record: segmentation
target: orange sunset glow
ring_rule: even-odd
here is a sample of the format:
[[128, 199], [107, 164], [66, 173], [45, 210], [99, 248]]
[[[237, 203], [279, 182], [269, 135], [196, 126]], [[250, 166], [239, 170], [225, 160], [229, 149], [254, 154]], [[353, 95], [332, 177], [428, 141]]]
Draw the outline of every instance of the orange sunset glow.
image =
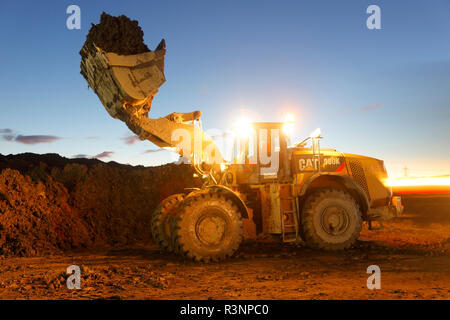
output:
[[446, 175], [444, 176], [416, 177], [397, 178], [389, 179], [385, 182], [386, 185], [392, 187], [393, 191], [397, 194], [450, 194], [450, 175]]

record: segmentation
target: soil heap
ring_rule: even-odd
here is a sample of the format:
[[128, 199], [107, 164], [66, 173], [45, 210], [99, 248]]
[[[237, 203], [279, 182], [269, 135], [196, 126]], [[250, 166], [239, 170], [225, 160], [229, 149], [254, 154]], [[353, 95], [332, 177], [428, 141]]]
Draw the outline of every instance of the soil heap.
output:
[[18, 155], [0, 156], [0, 255], [15, 255], [26, 256], [63, 251], [79, 248], [99, 248], [117, 245], [129, 245], [141, 242], [146, 243], [151, 241], [151, 214], [161, 200], [172, 194], [183, 192], [185, 188], [201, 186], [201, 180], [193, 178], [193, 169], [187, 165], [169, 164], [157, 167], [149, 167], [124, 165], [113, 162], [105, 163], [95, 159], [68, 159], [55, 154], [40, 155], [27, 153]]

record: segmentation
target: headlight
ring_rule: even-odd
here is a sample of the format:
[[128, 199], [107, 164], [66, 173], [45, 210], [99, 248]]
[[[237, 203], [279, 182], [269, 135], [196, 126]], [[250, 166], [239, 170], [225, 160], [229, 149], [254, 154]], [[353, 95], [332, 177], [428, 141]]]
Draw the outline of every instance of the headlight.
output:
[[244, 118], [241, 118], [236, 124], [234, 127], [234, 133], [238, 136], [236, 137], [245, 138], [249, 138], [252, 133], [253, 127], [251, 123], [248, 119]]

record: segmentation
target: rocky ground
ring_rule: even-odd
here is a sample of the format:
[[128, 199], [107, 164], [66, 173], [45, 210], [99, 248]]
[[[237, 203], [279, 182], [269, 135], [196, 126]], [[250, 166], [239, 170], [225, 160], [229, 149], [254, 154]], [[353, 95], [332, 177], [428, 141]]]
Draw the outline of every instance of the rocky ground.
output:
[[[172, 255], [160, 253], [156, 247], [126, 249], [95, 253], [83, 253], [35, 258], [16, 258], [0, 261], [0, 298], [5, 299], [450, 299], [450, 256], [405, 253], [378, 253], [376, 248], [369, 251], [360, 248], [344, 254], [328, 254], [316, 252], [303, 248], [282, 248], [278, 246], [272, 247], [268, 250], [247, 245], [243, 247], [241, 255], [234, 259], [217, 264], [205, 265], [182, 261]], [[69, 290], [66, 286], [66, 268], [73, 264], [81, 266], [81, 290]], [[381, 267], [381, 290], [369, 290], [366, 286], [367, 277], [366, 268], [374, 263]]]
[[[124, 246], [97, 251], [91, 250], [28, 258], [0, 258], [0, 298], [5, 299], [450, 299], [450, 197], [433, 199], [433, 205], [420, 212], [411, 207], [405, 215], [386, 224], [383, 230], [370, 231], [365, 227], [355, 248], [341, 253], [333, 253], [314, 251], [301, 245], [283, 245], [271, 242], [245, 243], [234, 258], [224, 262], [209, 264], [199, 264], [183, 260], [173, 254], [161, 252], [155, 244]], [[69, 290], [66, 285], [66, 267], [74, 264], [81, 267], [81, 290]], [[381, 268], [381, 290], [369, 290], [366, 285], [367, 277], [367, 266], [376, 264]], [[413, 199], [413, 203], [430, 200], [434, 198]], [[434, 207], [441, 208], [435, 215], [430, 214]]]

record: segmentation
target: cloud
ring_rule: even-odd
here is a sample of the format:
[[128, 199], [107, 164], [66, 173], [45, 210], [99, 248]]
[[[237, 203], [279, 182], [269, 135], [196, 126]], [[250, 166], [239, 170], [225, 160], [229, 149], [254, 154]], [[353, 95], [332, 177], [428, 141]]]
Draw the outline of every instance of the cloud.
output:
[[101, 159], [102, 158], [108, 158], [110, 157], [115, 153], [111, 151], [105, 151], [92, 157], [93, 158]]
[[129, 135], [123, 138], [120, 139], [126, 143], [124, 144], [131, 145], [140, 140], [138, 136], [136, 135]]
[[379, 104], [375, 103], [373, 104], [368, 106], [362, 109], [361, 108], [361, 112], [366, 113], [371, 112], [378, 109], [382, 108], [383, 106]]
[[143, 154], [154, 153], [159, 152], [165, 150], [161, 148], [162, 149], [149, 149], [144, 151]]
[[22, 135], [17, 135], [13, 140], [20, 143], [27, 144], [34, 144], [47, 143], [51, 143], [55, 141], [59, 140], [62, 138], [56, 136], [40, 135], [26, 135], [28, 136]]
[[51, 143], [58, 140], [63, 139], [60, 137], [49, 135], [21, 135], [15, 134], [13, 130], [8, 128], [4, 128], [6, 129], [0, 129], [1, 138], [5, 141], [22, 143], [23, 144], [28, 144], [30, 145], [44, 143]]
[[77, 154], [72, 156], [72, 159], [78, 159], [82, 158], [87, 159], [94, 159], [109, 158], [115, 153], [111, 151], [105, 151], [101, 153], [94, 156], [92, 156], [85, 154]]
[[79, 158], [89, 158], [89, 156], [85, 154], [75, 154], [77, 155], [74, 155], [71, 157], [76, 159]]
[[15, 138], [15, 136], [11, 134], [3, 134], [2, 139], [6, 141], [13, 141]]
[[13, 130], [9, 128], [3, 128], [5, 129], [0, 129], [0, 134], [2, 135], [2, 139], [6, 141], [13, 141], [15, 137], [13, 134]]

